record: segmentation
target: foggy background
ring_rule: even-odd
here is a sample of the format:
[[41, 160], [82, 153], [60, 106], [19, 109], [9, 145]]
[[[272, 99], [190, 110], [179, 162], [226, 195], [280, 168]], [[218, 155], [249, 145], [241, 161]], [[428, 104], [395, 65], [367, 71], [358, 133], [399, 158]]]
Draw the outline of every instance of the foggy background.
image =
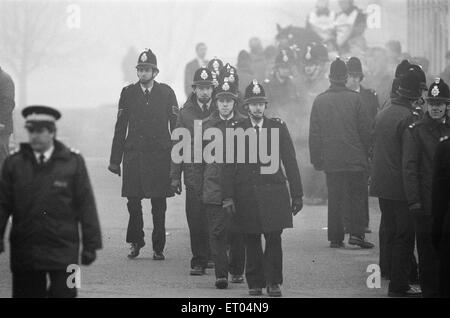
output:
[[[264, 46], [275, 44], [276, 24], [304, 26], [307, 14], [315, 9], [315, 0], [277, 1], [246, 0], [242, 1], [229, 0], [113, 1], [2, 1], [0, 5], [0, 66], [13, 77], [16, 87], [15, 142], [24, 140], [20, 111], [24, 106], [32, 104], [44, 104], [62, 109], [63, 117], [59, 125], [60, 139], [79, 149], [88, 156], [108, 156], [116, 113], [117, 102], [122, 87], [129, 84], [125, 79], [122, 63], [128, 52], [133, 52], [129, 72], [135, 73], [134, 64], [138, 54], [145, 48], [151, 48], [157, 57], [160, 71], [156, 81], [168, 83], [176, 92], [179, 104], [183, 104], [185, 100], [183, 86], [184, 70], [186, 63], [195, 57], [195, 44], [204, 41], [208, 47], [207, 58], [217, 57], [234, 65], [239, 51], [248, 48], [248, 40], [254, 36], [260, 37]], [[379, 5], [380, 11], [366, 31], [367, 46], [382, 46], [390, 39], [399, 40], [403, 46], [407, 46], [407, 0], [386, 1], [368, 0], [356, 0], [354, 4], [366, 11], [371, 4]], [[331, 9], [339, 11], [337, 1], [330, 0]]]

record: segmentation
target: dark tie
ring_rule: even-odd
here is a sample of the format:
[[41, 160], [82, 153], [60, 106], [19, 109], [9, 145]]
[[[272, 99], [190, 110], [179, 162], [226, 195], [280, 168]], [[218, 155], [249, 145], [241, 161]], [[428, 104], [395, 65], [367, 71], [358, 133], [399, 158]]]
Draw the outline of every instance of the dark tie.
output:
[[45, 158], [44, 154], [40, 154], [39, 159], [39, 163], [38, 161], [39, 165], [43, 165], [44, 163]]
[[257, 152], [256, 150], [257, 156], [257, 160], [259, 163], [259, 141], [260, 131], [260, 127], [257, 125], [255, 125], [254, 128], [256, 131], [256, 135], [257, 139], [256, 146]]
[[144, 96], [145, 94], [146, 103], [149, 104], [149, 101], [150, 93], [148, 89], [145, 89]]

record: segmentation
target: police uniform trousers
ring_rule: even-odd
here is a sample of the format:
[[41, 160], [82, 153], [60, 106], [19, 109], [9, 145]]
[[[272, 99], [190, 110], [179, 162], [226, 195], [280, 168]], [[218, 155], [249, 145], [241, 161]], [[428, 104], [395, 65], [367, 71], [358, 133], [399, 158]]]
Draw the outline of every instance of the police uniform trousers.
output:
[[415, 224], [417, 248], [418, 256], [419, 260], [418, 264], [419, 274], [419, 280], [422, 292], [422, 296], [426, 298], [439, 297], [439, 277], [437, 274], [439, 271], [439, 257], [432, 244], [432, 237], [431, 233], [432, 225], [432, 215], [415, 215]]
[[[142, 198], [138, 197], [127, 197], [128, 201], [127, 205], [129, 213], [129, 220], [126, 238], [126, 243], [136, 243], [141, 247], [145, 246], [144, 235], [144, 224], [143, 220], [142, 203], [141, 205]], [[167, 206], [166, 197], [161, 198], [151, 198], [152, 211], [151, 209], [153, 220], [152, 243], [154, 252], [158, 253], [162, 253], [164, 249], [166, 241], [165, 216]]]
[[[75, 298], [77, 295], [77, 289], [68, 287], [67, 280], [72, 273], [68, 273], [64, 270], [51, 270], [49, 271], [12, 271], [13, 298]], [[47, 281], [47, 276], [49, 279], [49, 287]]]
[[228, 278], [229, 266], [229, 259], [227, 253], [227, 242], [232, 215], [220, 205], [210, 204], [205, 204], [205, 208], [208, 219], [209, 229], [209, 241], [212, 259], [215, 264], [215, 272], [216, 278]]
[[[253, 288], [263, 288], [270, 284], [282, 284], [283, 280], [282, 271], [282, 240], [281, 238], [282, 230], [261, 234], [245, 233], [244, 237], [246, 256], [246, 261], [245, 272], [247, 283], [250, 289]], [[263, 252], [261, 236], [263, 235], [265, 239], [265, 248]]]
[[386, 249], [384, 259], [387, 264], [382, 264], [381, 268], [386, 267], [389, 271], [389, 276], [390, 280], [389, 287], [389, 291], [396, 292], [403, 292], [409, 289], [409, 282], [414, 246], [415, 231], [414, 226], [414, 217], [409, 210], [407, 202], [403, 201], [391, 200], [379, 198], [379, 203], [382, 216], [382, 220], [380, 224], [380, 231], [384, 230], [383, 237], [385, 242], [380, 242], [380, 246], [384, 245]]
[[228, 244], [229, 266], [229, 271], [231, 275], [243, 275], [245, 268], [245, 250], [244, 235], [231, 229], [228, 234]]
[[194, 189], [186, 188], [186, 215], [190, 234], [191, 250], [192, 251], [191, 268], [198, 266], [206, 268], [210, 257], [209, 235], [207, 211], [205, 205]]
[[360, 237], [364, 237], [365, 219], [365, 212], [368, 194], [366, 172], [326, 172], [328, 192], [328, 241], [342, 242], [345, 236], [344, 229], [345, 218], [348, 217], [348, 230], [351, 235]]

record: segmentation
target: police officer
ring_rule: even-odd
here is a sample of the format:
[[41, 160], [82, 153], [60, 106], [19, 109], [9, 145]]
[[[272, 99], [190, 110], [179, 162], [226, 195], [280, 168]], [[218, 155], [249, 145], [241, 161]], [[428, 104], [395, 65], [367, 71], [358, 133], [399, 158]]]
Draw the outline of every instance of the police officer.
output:
[[156, 56], [149, 48], [139, 55], [136, 68], [139, 81], [124, 88], [119, 99], [118, 112], [111, 152], [109, 169], [113, 174], [121, 175], [121, 169], [120, 165], [123, 161], [123, 174], [122, 197], [126, 197], [128, 201], [127, 205], [129, 214], [129, 219], [126, 240], [131, 245], [128, 257], [135, 258], [139, 255], [140, 249], [145, 246], [144, 235], [144, 226], [141, 201], [145, 198], [151, 199], [153, 220], [153, 228], [152, 239], [154, 260], [164, 260], [164, 250], [166, 238], [165, 227], [166, 198], [174, 195], [170, 187], [169, 171], [171, 159], [170, 155], [172, 143], [170, 133], [174, 128], [178, 109], [177, 100], [173, 90], [166, 84], [156, 82], [155, 78], [159, 73]]
[[[202, 163], [195, 163], [193, 159], [194, 157], [194, 151], [192, 151], [192, 160], [189, 162], [184, 162], [179, 164], [172, 162], [171, 171], [171, 184], [172, 190], [179, 194], [181, 193], [181, 174], [184, 173], [184, 183], [186, 187], [186, 214], [190, 235], [190, 241], [192, 253], [190, 275], [200, 276], [205, 274], [205, 270], [208, 266], [208, 261], [210, 256], [208, 226], [207, 216], [204, 205], [202, 201]], [[188, 129], [191, 135], [194, 136], [195, 121], [203, 120], [209, 116], [215, 108], [213, 101], [213, 97], [214, 85], [212, 73], [208, 68], [199, 68], [194, 75], [192, 86], [193, 92], [188, 99], [179, 113], [177, 120], [176, 127]], [[194, 149], [193, 144], [194, 137], [192, 140], [192, 149]], [[215, 58], [211, 63], [217, 62]], [[212, 262], [209, 267], [213, 266]]]
[[[227, 165], [224, 172], [224, 208], [235, 209], [235, 221], [237, 230], [245, 234], [246, 258], [246, 266], [245, 273], [250, 295], [262, 295], [262, 288], [267, 287], [268, 296], [280, 297], [281, 293], [280, 285], [283, 281], [282, 268], [282, 255], [281, 236], [283, 229], [292, 227], [292, 214], [296, 215], [303, 207], [302, 198], [303, 194], [300, 175], [295, 154], [295, 150], [286, 125], [282, 120], [269, 118], [264, 115], [267, 105], [267, 99], [263, 88], [255, 79], [247, 88], [245, 94], [245, 102], [249, 117], [236, 126], [243, 129], [251, 136], [245, 140], [245, 162]], [[284, 168], [285, 175], [280, 165], [274, 174], [265, 174], [261, 172], [261, 168], [266, 166], [258, 155], [254, 163], [250, 161], [250, 144], [256, 143], [258, 149], [264, 140], [259, 138], [267, 133], [267, 142], [266, 149], [270, 149], [271, 141], [274, 129], [279, 132], [279, 140], [272, 141], [279, 145], [278, 157]], [[261, 234], [265, 237], [265, 248], [263, 252], [261, 243]], [[290, 194], [286, 184], [286, 177], [289, 184]]]
[[[232, 232], [232, 211], [223, 208], [222, 179], [222, 169], [227, 156], [224, 151], [222, 154], [212, 154], [216, 158], [220, 156], [222, 163], [209, 158], [205, 158], [205, 164], [203, 170], [203, 177], [202, 198], [208, 218], [210, 238], [210, 244], [212, 257], [215, 264], [216, 287], [220, 289], [227, 288], [228, 284], [228, 273], [230, 272], [232, 276], [232, 282], [240, 284], [243, 280], [243, 274], [245, 259], [245, 252], [242, 235], [239, 233]], [[226, 128], [233, 128], [236, 124], [245, 118], [239, 113], [235, 111], [238, 96], [236, 82], [229, 82], [227, 77], [224, 80], [217, 89], [214, 97], [217, 108], [211, 115], [203, 120], [202, 126], [205, 131], [210, 128], [220, 129], [223, 137], [223, 145], [226, 145]], [[230, 244], [230, 257], [227, 256], [227, 244], [228, 240]]]
[[450, 138], [443, 137], [437, 147], [435, 154], [433, 167], [432, 190], [432, 240], [433, 246], [437, 252], [440, 260], [438, 276], [439, 286], [439, 297], [450, 298], [450, 211], [449, 207], [450, 199], [449, 191], [450, 187]]
[[[349, 73], [347, 84], [348, 88], [357, 92], [360, 94], [363, 108], [365, 109], [369, 117], [370, 121], [370, 126], [372, 129], [379, 107], [377, 94], [373, 89], [368, 89], [362, 86], [361, 83], [364, 78], [364, 76], [360, 59], [356, 57], [352, 57], [347, 61], [348, 75]], [[371, 233], [371, 230], [369, 228], [369, 211], [368, 196], [366, 196], [365, 209], [364, 213], [365, 219], [365, 233]]]
[[220, 74], [221, 76], [221, 71], [223, 70], [224, 64], [222, 60], [216, 57], [215, 57], [207, 63], [207, 68], [211, 73], [213, 80], [213, 84], [214, 88], [217, 88], [219, 84]]
[[[30, 143], [22, 143], [19, 149], [5, 160], [0, 178], [0, 253], [4, 252], [3, 239], [8, 219], [12, 216], [12, 228], [10, 234], [10, 245], [13, 297], [19, 298], [76, 297], [77, 291], [67, 284], [71, 271], [67, 272], [69, 264], [79, 264], [80, 233], [82, 238], [82, 246], [81, 261], [83, 265], [89, 265], [96, 260], [96, 251], [102, 247], [100, 227], [93, 193], [84, 160], [78, 152], [68, 148], [56, 139], [56, 121], [62, 116], [56, 109], [45, 106], [30, 106], [23, 109], [22, 114], [25, 119]], [[47, 288], [47, 274], [51, 285]]]
[[417, 122], [410, 125], [405, 134], [403, 145], [403, 179], [405, 192], [409, 207], [415, 218], [415, 225], [417, 241], [417, 247], [419, 258], [419, 276], [423, 297], [435, 297], [439, 296], [438, 287], [439, 282], [437, 274], [439, 267], [438, 257], [432, 246], [431, 231], [432, 226], [431, 207], [432, 168], [434, 155], [440, 139], [450, 137], [450, 124], [446, 115], [447, 108], [450, 103], [450, 94], [448, 85], [442, 79], [437, 79], [428, 89], [427, 107], [428, 109], [423, 118]]
[[421, 79], [414, 70], [410, 69], [401, 78], [397, 93], [398, 97], [391, 98], [391, 106], [380, 112], [376, 118], [374, 132], [374, 139], [370, 196], [378, 197], [382, 217], [379, 230], [384, 232], [383, 237], [386, 241], [384, 246], [386, 255], [379, 260], [387, 263], [380, 267], [388, 271], [390, 279], [388, 296], [411, 297], [421, 296], [421, 291], [409, 285], [409, 277], [414, 246], [414, 220], [409, 208], [403, 185], [402, 149], [404, 140], [404, 134], [409, 125], [418, 120], [418, 116], [412, 103], [421, 97]]
[[[239, 89], [239, 75], [236, 68], [229, 63], [226, 63], [220, 71], [219, 74], [218, 82], [220, 83], [224, 83], [225, 79], [231, 84], [237, 88], [237, 93], [238, 95], [237, 100], [237, 104], [235, 108], [235, 110], [239, 112], [241, 115], [246, 116], [247, 113], [243, 106], [243, 101], [244, 97], [242, 93]], [[217, 90], [220, 87], [216, 87]]]
[[312, 108], [310, 123], [309, 143], [311, 162], [315, 169], [326, 173], [328, 192], [328, 238], [331, 248], [337, 248], [344, 247], [344, 237], [343, 218], [348, 212], [350, 222], [348, 228], [350, 235], [348, 243], [363, 248], [371, 248], [375, 246], [366, 240], [364, 230], [365, 225], [364, 214], [367, 192], [367, 177], [369, 149], [371, 145], [371, 132], [370, 121], [362, 103], [360, 95], [354, 91], [350, 90], [345, 86], [348, 76], [347, 67], [344, 61], [338, 58], [331, 64], [329, 79], [331, 83], [330, 88], [315, 99]]

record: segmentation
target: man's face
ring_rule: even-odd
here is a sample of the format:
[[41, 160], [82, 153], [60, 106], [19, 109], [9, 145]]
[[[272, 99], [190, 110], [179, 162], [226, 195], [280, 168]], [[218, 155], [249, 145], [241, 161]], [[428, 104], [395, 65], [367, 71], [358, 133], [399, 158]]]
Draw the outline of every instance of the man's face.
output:
[[445, 103], [441, 102], [438, 103], [434, 102], [428, 102], [427, 105], [427, 110], [431, 118], [436, 119], [440, 119], [444, 117], [446, 113], [447, 107], [447, 106]]
[[213, 91], [213, 86], [211, 85], [195, 85], [194, 87], [194, 91], [197, 97], [200, 102], [204, 103], [208, 102], [211, 98]]
[[205, 59], [206, 53], [207, 53], [207, 49], [206, 45], [199, 45], [196, 50], [197, 56], [197, 57], [201, 59]]
[[219, 113], [224, 117], [228, 117], [232, 113], [234, 105], [234, 99], [228, 96], [222, 96], [217, 99], [217, 105]]
[[307, 76], [311, 76], [315, 74], [318, 69], [319, 66], [315, 64], [311, 63], [309, 63], [304, 66], [304, 71]]
[[53, 142], [55, 136], [55, 132], [51, 132], [45, 127], [29, 127], [31, 128], [27, 128], [30, 145], [33, 150], [33, 151], [37, 152], [42, 153], [49, 149], [51, 146]]
[[345, 11], [349, 9], [351, 4], [351, 0], [339, 0], [339, 5], [342, 11]]
[[361, 81], [361, 77], [358, 75], [349, 75], [348, 78], [347, 83], [347, 87], [352, 90], [357, 90], [360, 86]]
[[147, 84], [155, 78], [157, 74], [157, 72], [155, 72], [151, 66], [138, 66], [137, 69], [137, 75], [141, 84]]
[[266, 103], [262, 102], [254, 102], [248, 104], [248, 112], [251, 118], [258, 120], [262, 119], [263, 116], [266, 108]]
[[278, 73], [281, 78], [285, 79], [290, 77], [292, 73], [290, 68], [285, 66], [279, 66], [278, 69]]

